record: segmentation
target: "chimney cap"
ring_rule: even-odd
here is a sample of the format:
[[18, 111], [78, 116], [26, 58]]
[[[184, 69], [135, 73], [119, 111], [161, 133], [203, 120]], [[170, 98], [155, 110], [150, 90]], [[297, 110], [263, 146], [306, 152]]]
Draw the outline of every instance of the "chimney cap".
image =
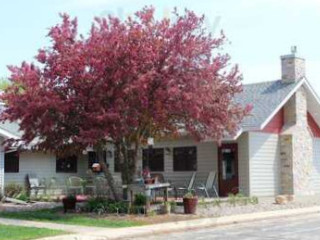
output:
[[297, 52], [297, 47], [298, 46], [294, 45], [292, 46], [291, 47], [291, 53], [286, 55], [282, 55], [281, 58], [282, 59], [290, 59], [295, 58], [304, 59], [304, 58], [298, 55]]
[[297, 52], [297, 46], [291, 46], [291, 52], [292, 54], [296, 54]]

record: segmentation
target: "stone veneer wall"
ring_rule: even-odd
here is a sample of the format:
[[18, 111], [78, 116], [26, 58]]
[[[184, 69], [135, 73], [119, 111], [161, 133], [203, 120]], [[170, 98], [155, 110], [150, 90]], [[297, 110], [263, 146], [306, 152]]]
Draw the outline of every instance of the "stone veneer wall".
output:
[[281, 190], [281, 194], [294, 194], [293, 189], [294, 189], [293, 180], [293, 140], [292, 135], [288, 134], [289, 135], [281, 135], [279, 139], [280, 139], [280, 165], [281, 173], [280, 171]]
[[302, 58], [296, 57], [293, 55], [285, 55], [287, 56], [282, 56], [281, 59], [282, 77], [283, 81], [295, 81], [299, 80], [303, 77], [305, 76], [305, 60]]
[[285, 113], [284, 114], [285, 124], [284, 129], [280, 137], [280, 142], [281, 150], [280, 148], [281, 160], [281, 181], [282, 193], [286, 194], [305, 195], [313, 194], [313, 190], [311, 178], [313, 162], [313, 138], [308, 128], [307, 113], [307, 104], [306, 91], [302, 86], [291, 98], [285, 106], [284, 109]]

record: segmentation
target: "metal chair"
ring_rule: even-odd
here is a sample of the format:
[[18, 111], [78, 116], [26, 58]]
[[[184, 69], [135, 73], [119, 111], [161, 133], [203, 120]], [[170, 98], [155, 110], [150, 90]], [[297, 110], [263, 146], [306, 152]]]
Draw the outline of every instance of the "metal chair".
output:
[[67, 182], [67, 186], [68, 194], [72, 194], [73, 193], [78, 194], [79, 191], [81, 195], [82, 194], [84, 193], [84, 189], [83, 186], [84, 180], [81, 178], [76, 176], [72, 176], [68, 178]]
[[210, 191], [211, 189], [216, 196], [217, 197], [219, 197], [216, 187], [216, 183], [217, 175], [215, 171], [210, 171], [209, 173], [205, 184], [203, 183], [199, 184], [201, 185], [197, 187], [197, 190], [205, 191], [206, 197], [210, 198], [209, 190]]
[[194, 188], [193, 188], [196, 176], [196, 172], [192, 172], [194, 173], [192, 174], [188, 185], [186, 186], [174, 187], [175, 194], [175, 198], [179, 197], [178, 196], [178, 192], [185, 192], [194, 191]]
[[37, 174], [31, 173], [27, 175], [27, 178], [28, 184], [30, 191], [31, 196], [33, 191], [34, 191], [34, 195], [37, 196], [40, 190], [43, 190], [45, 194], [46, 188], [45, 184], [41, 183], [36, 175]]

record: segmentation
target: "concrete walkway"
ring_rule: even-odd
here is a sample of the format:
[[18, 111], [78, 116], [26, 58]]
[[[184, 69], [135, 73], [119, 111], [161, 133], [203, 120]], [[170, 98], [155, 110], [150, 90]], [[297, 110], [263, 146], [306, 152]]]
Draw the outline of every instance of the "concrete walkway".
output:
[[45, 238], [41, 240], [105, 240], [126, 238], [144, 236], [151, 236], [154, 234], [166, 233], [180, 231], [224, 225], [254, 221], [258, 220], [301, 215], [320, 213], [320, 206], [305, 208], [263, 212], [229, 216], [214, 218], [205, 218], [193, 220], [173, 222], [167, 223], [150, 225], [138, 227], [122, 228], [104, 228], [90, 227], [67, 225], [42, 222], [26, 221], [20, 220], [0, 219], [0, 224], [1, 224], [47, 228], [63, 230], [74, 234]]

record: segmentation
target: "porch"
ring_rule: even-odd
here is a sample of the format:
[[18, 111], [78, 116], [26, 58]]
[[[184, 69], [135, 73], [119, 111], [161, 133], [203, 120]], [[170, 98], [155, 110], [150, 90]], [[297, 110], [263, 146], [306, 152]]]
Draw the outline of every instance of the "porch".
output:
[[[182, 186], [187, 185], [194, 171], [196, 175], [194, 186], [198, 186], [202, 183], [205, 183], [209, 172], [213, 171], [217, 173], [216, 189], [218, 190], [220, 196], [225, 196], [236, 189], [245, 195], [258, 196], [273, 196], [278, 194], [280, 190], [279, 165], [280, 160], [279, 153], [279, 138], [277, 134], [271, 134], [255, 132], [244, 133], [235, 141], [227, 141], [220, 147], [212, 141], [196, 142], [191, 139], [186, 138], [156, 142], [148, 159], [152, 173], [163, 174], [165, 181], [170, 182], [172, 186]], [[81, 155], [76, 158], [65, 159], [61, 162], [55, 155], [36, 152], [25, 151], [20, 153], [18, 158], [11, 159], [9, 163], [11, 171], [5, 170], [5, 159], [3, 151], [0, 157], [0, 187], [12, 183], [25, 185], [26, 176], [31, 173], [35, 173], [39, 179], [44, 179], [47, 181], [53, 178], [57, 180], [58, 185], [65, 185], [65, 180], [72, 176], [77, 176], [83, 178], [87, 178], [89, 169], [92, 164], [92, 154]], [[116, 163], [116, 154], [111, 146], [106, 155], [106, 161], [111, 172], [118, 181], [121, 181], [121, 176]], [[141, 172], [147, 160], [148, 148], [139, 153], [138, 172]], [[65, 162], [69, 164], [61, 164]]]

